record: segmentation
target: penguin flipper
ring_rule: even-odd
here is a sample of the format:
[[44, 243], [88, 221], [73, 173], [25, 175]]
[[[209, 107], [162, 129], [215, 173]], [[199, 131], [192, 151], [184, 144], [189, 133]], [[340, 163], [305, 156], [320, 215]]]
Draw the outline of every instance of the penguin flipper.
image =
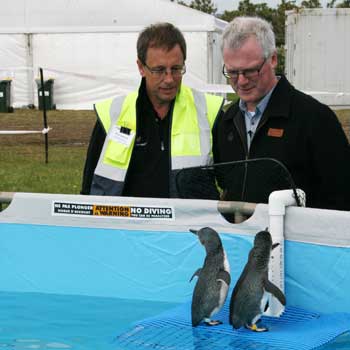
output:
[[193, 281], [192, 280], [195, 276], [199, 277], [200, 271], [203, 269], [201, 268], [200, 268], [196, 270], [192, 276], [189, 282]]
[[229, 286], [231, 282], [231, 278], [229, 273], [225, 270], [220, 270], [217, 275], [217, 279], [219, 282], [219, 280], [224, 282], [225, 283]]
[[264, 283], [264, 287], [266, 291], [270, 293], [278, 299], [282, 305], [286, 306], [286, 299], [283, 293], [278, 287], [268, 280], [266, 279]]
[[272, 247], [271, 250], [272, 250], [279, 246], [281, 244], [279, 243], [275, 243], [271, 245], [273, 246]]

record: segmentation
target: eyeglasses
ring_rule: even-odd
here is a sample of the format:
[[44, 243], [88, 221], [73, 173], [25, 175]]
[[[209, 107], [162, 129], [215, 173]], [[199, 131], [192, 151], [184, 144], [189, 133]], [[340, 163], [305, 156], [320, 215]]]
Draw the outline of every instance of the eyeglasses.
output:
[[267, 60], [267, 58], [265, 58], [261, 65], [258, 67], [248, 69], [240, 70], [227, 70], [224, 64], [223, 67], [222, 72], [225, 77], [234, 81], [238, 80], [240, 74], [244, 76], [246, 79], [251, 80], [257, 79], [260, 73], [260, 72]]
[[[159, 79], [164, 78], [168, 72], [168, 68], [161, 66], [152, 68], [147, 65], [148, 64], [143, 63], [143, 66], [154, 76]], [[184, 65], [180, 65], [178, 66], [174, 66], [170, 68], [170, 74], [171, 74], [173, 78], [179, 78], [186, 73], [186, 66]]]

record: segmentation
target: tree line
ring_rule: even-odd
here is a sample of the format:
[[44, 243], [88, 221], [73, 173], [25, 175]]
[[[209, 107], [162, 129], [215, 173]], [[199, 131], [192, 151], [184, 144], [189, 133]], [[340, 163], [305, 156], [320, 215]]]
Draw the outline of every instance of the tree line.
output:
[[[248, 0], [240, 0], [237, 10], [225, 11], [221, 14], [217, 14], [217, 9], [212, 0], [193, 0], [188, 4], [181, 0], [178, 0], [177, 3], [213, 15], [225, 21], [229, 22], [234, 18], [238, 16], [257, 16], [265, 19], [272, 24], [276, 38], [276, 44], [278, 52], [279, 61], [277, 69], [276, 68], [277, 73], [283, 73], [285, 64], [285, 54], [284, 50], [285, 44], [285, 31], [286, 11], [292, 10], [296, 10], [304, 8], [323, 8], [319, 0], [302, 0], [300, 6], [296, 5], [296, 0], [281, 0], [281, 1], [276, 8], [272, 8], [265, 2], [255, 4]], [[330, 0], [325, 7], [329, 8], [350, 8], [350, 0]], [[234, 7], [233, 2], [231, 7]]]

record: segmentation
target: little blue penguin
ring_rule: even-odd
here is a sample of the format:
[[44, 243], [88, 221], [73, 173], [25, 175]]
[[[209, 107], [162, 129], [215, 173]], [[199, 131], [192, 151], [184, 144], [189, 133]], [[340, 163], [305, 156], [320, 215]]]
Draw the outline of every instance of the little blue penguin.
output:
[[235, 286], [231, 295], [229, 321], [232, 326], [236, 329], [243, 326], [257, 332], [268, 331], [266, 327], [258, 328], [256, 324], [259, 320], [263, 312], [267, 310], [268, 292], [274, 296], [285, 306], [286, 300], [284, 294], [278, 287], [268, 280], [268, 268], [271, 251], [280, 243], [272, 244], [272, 239], [269, 232], [266, 230], [257, 233], [254, 240], [254, 246], [249, 253], [249, 257], [242, 273]]
[[191, 309], [192, 321], [192, 326], [196, 327], [203, 321], [210, 326], [221, 324], [223, 322], [211, 320], [211, 317], [221, 309], [226, 299], [231, 279], [230, 274], [230, 269], [227, 257], [220, 238], [217, 232], [208, 226], [197, 231], [192, 229], [189, 230], [198, 236], [200, 243], [205, 247], [206, 255], [204, 262], [203, 267], [198, 269], [189, 280], [192, 281], [193, 277], [197, 275], [198, 279], [193, 293]]

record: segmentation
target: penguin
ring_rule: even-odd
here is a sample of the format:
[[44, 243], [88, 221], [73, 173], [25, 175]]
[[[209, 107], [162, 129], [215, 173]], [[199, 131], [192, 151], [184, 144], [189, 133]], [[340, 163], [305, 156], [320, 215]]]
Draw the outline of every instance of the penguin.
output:
[[254, 245], [249, 253], [249, 257], [244, 269], [237, 282], [233, 290], [231, 297], [229, 311], [229, 322], [235, 330], [243, 326], [257, 332], [269, 331], [266, 327], [259, 328], [256, 324], [260, 319], [263, 312], [267, 310], [268, 304], [268, 292], [275, 296], [284, 306], [286, 303], [286, 299], [283, 293], [278, 287], [268, 280], [268, 268], [271, 251], [280, 243], [272, 244], [272, 239], [269, 232], [266, 230], [257, 233], [254, 240]]
[[192, 326], [195, 327], [204, 321], [206, 325], [213, 326], [223, 323], [221, 321], [211, 320], [211, 317], [221, 309], [226, 299], [231, 279], [229, 263], [219, 235], [215, 230], [209, 227], [205, 227], [198, 230], [189, 229], [191, 232], [197, 235], [200, 242], [205, 248], [206, 254], [203, 266], [196, 271], [191, 278], [190, 283], [196, 275], [198, 279], [193, 292], [191, 310]]

